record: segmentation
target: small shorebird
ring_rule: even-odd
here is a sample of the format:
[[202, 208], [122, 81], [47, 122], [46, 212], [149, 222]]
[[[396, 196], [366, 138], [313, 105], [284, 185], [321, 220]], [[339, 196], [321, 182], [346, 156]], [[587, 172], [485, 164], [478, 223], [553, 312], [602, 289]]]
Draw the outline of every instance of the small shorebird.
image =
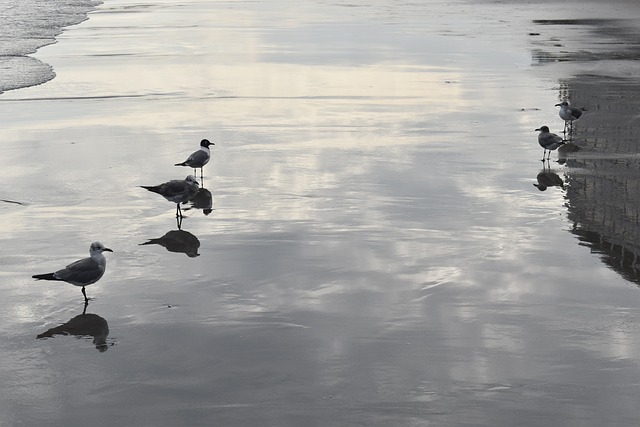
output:
[[112, 250], [106, 247], [101, 242], [93, 242], [90, 246], [90, 257], [76, 261], [68, 265], [64, 268], [52, 273], [33, 275], [32, 277], [39, 280], [65, 281], [76, 286], [81, 286], [86, 304], [88, 301], [85, 290], [85, 286], [91, 285], [99, 280], [104, 274], [106, 267], [106, 258], [103, 254], [104, 251], [113, 252]]
[[184, 162], [180, 163], [176, 163], [175, 166], [188, 166], [194, 168], [194, 174], [196, 173], [196, 169], [200, 167], [201, 173], [201, 178], [203, 173], [202, 170], [203, 166], [209, 162], [210, 158], [210, 152], [209, 145], [216, 145], [206, 139], [203, 139], [200, 143], [200, 148], [196, 151], [191, 154]]
[[176, 217], [182, 217], [180, 205], [181, 203], [185, 203], [193, 198], [197, 193], [199, 188], [199, 184], [196, 178], [192, 175], [188, 175], [184, 180], [173, 180], [154, 186], [140, 186], [143, 188], [162, 196], [167, 200], [176, 204]]
[[564, 134], [567, 130], [567, 122], [569, 122], [570, 126], [569, 128], [571, 133], [573, 130], [573, 121], [578, 119], [582, 116], [583, 109], [570, 106], [569, 102], [566, 100], [558, 104], [555, 104], [555, 106], [560, 106], [559, 115], [565, 122]]
[[556, 149], [565, 143], [562, 137], [559, 136], [550, 132], [548, 126], [542, 126], [534, 131], [540, 131], [538, 138], [539, 145], [544, 148], [543, 157], [542, 161], [545, 161], [545, 154], [549, 151], [549, 153], [546, 159], [547, 160], [549, 159], [551, 151]]

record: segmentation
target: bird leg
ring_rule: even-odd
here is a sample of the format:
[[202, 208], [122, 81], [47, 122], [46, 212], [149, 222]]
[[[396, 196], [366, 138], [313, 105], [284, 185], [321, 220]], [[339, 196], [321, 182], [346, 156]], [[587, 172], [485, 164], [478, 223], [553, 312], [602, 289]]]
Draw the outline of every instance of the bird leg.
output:
[[83, 295], [85, 299], [85, 304], [88, 304], [89, 299], [88, 298], [86, 294], [85, 287], [83, 286], [81, 290]]

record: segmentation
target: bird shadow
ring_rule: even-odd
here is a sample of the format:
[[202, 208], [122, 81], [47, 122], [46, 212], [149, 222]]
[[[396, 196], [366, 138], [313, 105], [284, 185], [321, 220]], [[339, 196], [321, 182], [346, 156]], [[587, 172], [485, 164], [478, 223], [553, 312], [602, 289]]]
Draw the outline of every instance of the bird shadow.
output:
[[107, 340], [109, 333], [109, 329], [107, 320], [96, 314], [86, 312], [89, 301], [85, 302], [82, 314], [75, 316], [65, 323], [37, 335], [37, 339], [53, 338], [57, 335], [70, 336], [74, 336], [79, 339], [84, 338], [91, 338], [94, 345], [99, 352], [105, 352], [109, 347], [114, 345], [114, 343], [109, 344]]

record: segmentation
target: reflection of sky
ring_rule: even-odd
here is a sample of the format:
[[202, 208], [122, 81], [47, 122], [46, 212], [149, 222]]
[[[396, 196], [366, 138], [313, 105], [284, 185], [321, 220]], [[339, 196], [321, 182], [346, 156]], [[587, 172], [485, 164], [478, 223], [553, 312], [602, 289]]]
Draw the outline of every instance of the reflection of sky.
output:
[[[14, 348], [0, 378], [14, 376], [9, 366], [24, 365], [23, 378], [37, 377], [41, 392], [18, 391], [35, 403], [63, 392], [61, 408], [46, 408], [71, 425], [87, 412], [66, 385], [81, 382], [87, 394], [104, 403], [94, 417], [136, 402], [149, 423], [169, 426], [174, 420], [167, 410], [147, 411], [160, 405], [185, 410], [196, 424], [217, 409], [242, 407], [248, 421], [257, 413], [281, 420], [297, 410], [304, 419], [314, 407], [320, 419], [334, 413], [337, 400], [341, 419], [388, 426], [425, 415], [425, 410], [448, 414], [464, 406], [452, 420], [482, 419], [484, 425], [516, 425], [491, 418], [499, 412], [510, 414], [548, 404], [551, 419], [604, 403], [592, 389], [603, 383], [614, 387], [616, 375], [584, 379], [579, 375], [589, 370], [625, 369], [634, 362], [635, 312], [624, 308], [637, 294], [567, 234], [561, 190], [541, 193], [531, 185], [540, 169], [535, 127], [558, 122], [553, 86], [527, 75], [528, 56], [501, 37], [509, 28], [481, 16], [492, 32], [429, 21], [451, 16], [443, 7], [430, 13], [413, 3], [394, 15], [385, 4], [295, 6], [274, 22], [275, 11], [258, 2], [230, 8], [189, 2], [178, 12], [168, 0], [159, 6], [118, 13], [119, 4], [110, 2], [43, 55], [59, 75], [52, 83], [0, 97], [0, 108], [15, 117], [3, 125], [6, 153], [0, 164], [10, 198], [27, 201], [27, 207], [2, 206], [0, 260], [6, 268], [0, 289], [9, 296], [3, 326]], [[90, 241], [98, 238], [113, 249], [104, 279], [86, 291], [97, 299], [89, 305], [108, 321], [115, 347], [98, 360], [91, 343], [24, 338], [75, 316], [79, 290], [68, 285], [31, 283], [29, 275], [83, 256]], [[210, 217], [191, 212], [182, 226], [201, 240], [200, 257], [192, 259], [141, 243], [175, 228], [171, 204], [136, 187], [186, 176], [187, 168], [173, 168], [205, 136], [215, 142], [213, 161], [205, 169], [205, 184], [217, 201]], [[554, 398], [566, 396], [566, 386], [589, 403], [554, 407]], [[26, 346], [35, 356], [27, 361], [18, 350]], [[514, 401], [504, 409], [498, 402], [507, 394]], [[230, 426], [239, 414], [220, 415]], [[625, 409], [624, 400], [605, 413]], [[397, 25], [410, 18], [410, 29]]]

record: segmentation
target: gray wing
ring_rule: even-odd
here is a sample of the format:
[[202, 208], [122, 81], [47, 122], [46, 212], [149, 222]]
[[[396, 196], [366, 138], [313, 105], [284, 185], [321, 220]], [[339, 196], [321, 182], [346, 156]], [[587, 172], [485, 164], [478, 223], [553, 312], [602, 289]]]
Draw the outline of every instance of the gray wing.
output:
[[171, 197], [180, 195], [188, 192], [188, 186], [186, 182], [181, 180], [175, 180], [164, 183], [160, 187], [160, 193], [165, 196]]
[[91, 258], [85, 258], [68, 265], [66, 268], [59, 270], [54, 273], [54, 277], [78, 286], [85, 286], [94, 283], [101, 278], [106, 268]]
[[198, 150], [190, 155], [188, 159], [187, 159], [185, 163], [190, 166], [196, 166], [198, 167], [203, 166], [207, 164], [210, 156], [204, 151], [202, 150]]
[[160, 194], [168, 200], [173, 202], [178, 203], [184, 202], [190, 198], [190, 187], [188, 183], [184, 181], [176, 180], [162, 184], [160, 191]]
[[582, 110], [578, 108], [572, 107], [570, 107], [570, 112], [572, 116], [576, 119], [580, 118], [580, 117], [582, 114]]

